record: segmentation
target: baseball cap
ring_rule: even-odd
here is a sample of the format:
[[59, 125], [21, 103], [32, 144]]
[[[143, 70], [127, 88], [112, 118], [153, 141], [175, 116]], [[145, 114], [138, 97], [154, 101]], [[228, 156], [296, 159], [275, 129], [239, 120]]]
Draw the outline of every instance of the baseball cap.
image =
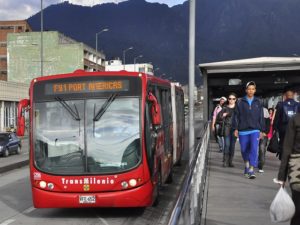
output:
[[219, 99], [221, 100], [224, 99], [222, 100], [227, 101], [227, 98], [223, 96]]
[[254, 81], [250, 81], [246, 84], [246, 88], [248, 88], [248, 86], [252, 85], [256, 87], [256, 85]]

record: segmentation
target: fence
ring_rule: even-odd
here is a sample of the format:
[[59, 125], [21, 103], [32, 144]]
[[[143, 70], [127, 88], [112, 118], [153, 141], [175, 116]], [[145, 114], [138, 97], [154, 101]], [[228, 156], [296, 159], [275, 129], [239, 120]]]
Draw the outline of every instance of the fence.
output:
[[206, 123], [202, 132], [202, 138], [196, 148], [195, 154], [193, 160], [189, 166], [188, 172], [184, 178], [184, 182], [168, 223], [168, 225], [197, 225], [201, 224], [202, 216], [202, 210], [206, 177], [207, 171], [207, 166], [206, 168], [207, 160], [207, 151], [209, 142], [210, 132], [210, 128], [209, 123]]

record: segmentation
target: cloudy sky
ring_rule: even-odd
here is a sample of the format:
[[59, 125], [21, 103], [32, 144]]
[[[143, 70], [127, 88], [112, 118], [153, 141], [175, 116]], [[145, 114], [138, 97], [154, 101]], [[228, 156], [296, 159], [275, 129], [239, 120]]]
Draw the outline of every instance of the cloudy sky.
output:
[[[40, 2], [42, 1], [36, 0], [0, 0], [0, 20], [21, 20], [26, 19], [32, 15], [40, 11]], [[70, 3], [89, 6], [110, 2], [118, 3], [119, 2], [126, 1], [124, 0], [69, 0]], [[172, 6], [183, 3], [186, 0], [147, 0], [145, 1], [152, 2], [156, 2], [168, 4], [170, 6]], [[61, 3], [59, 2], [63, 2], [66, 0], [43, 0], [44, 8], [52, 4]]]

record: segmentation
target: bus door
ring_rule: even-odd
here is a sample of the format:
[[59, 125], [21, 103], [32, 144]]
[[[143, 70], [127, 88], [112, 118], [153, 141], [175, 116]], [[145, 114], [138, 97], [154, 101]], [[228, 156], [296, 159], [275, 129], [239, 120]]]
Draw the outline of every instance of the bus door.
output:
[[169, 176], [171, 172], [172, 166], [172, 135], [173, 131], [172, 130], [172, 113], [171, 100], [171, 96], [170, 89], [162, 88], [161, 87], [159, 91], [160, 95], [162, 111], [162, 126], [164, 137], [163, 143], [164, 147], [164, 152], [162, 162], [162, 175], [163, 181], [166, 181]]

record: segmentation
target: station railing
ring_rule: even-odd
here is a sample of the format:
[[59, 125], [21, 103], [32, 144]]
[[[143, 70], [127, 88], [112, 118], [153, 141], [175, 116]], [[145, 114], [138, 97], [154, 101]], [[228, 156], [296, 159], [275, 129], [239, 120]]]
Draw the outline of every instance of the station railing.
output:
[[207, 171], [208, 148], [210, 135], [210, 128], [209, 123], [206, 123], [203, 130], [201, 136], [200, 134], [201, 139], [197, 145], [193, 159], [189, 166], [188, 171], [185, 177], [180, 193], [177, 198], [176, 204], [175, 204], [169, 220], [167, 225], [200, 225], [203, 220], [202, 210], [204, 201], [205, 191], [205, 187]]

